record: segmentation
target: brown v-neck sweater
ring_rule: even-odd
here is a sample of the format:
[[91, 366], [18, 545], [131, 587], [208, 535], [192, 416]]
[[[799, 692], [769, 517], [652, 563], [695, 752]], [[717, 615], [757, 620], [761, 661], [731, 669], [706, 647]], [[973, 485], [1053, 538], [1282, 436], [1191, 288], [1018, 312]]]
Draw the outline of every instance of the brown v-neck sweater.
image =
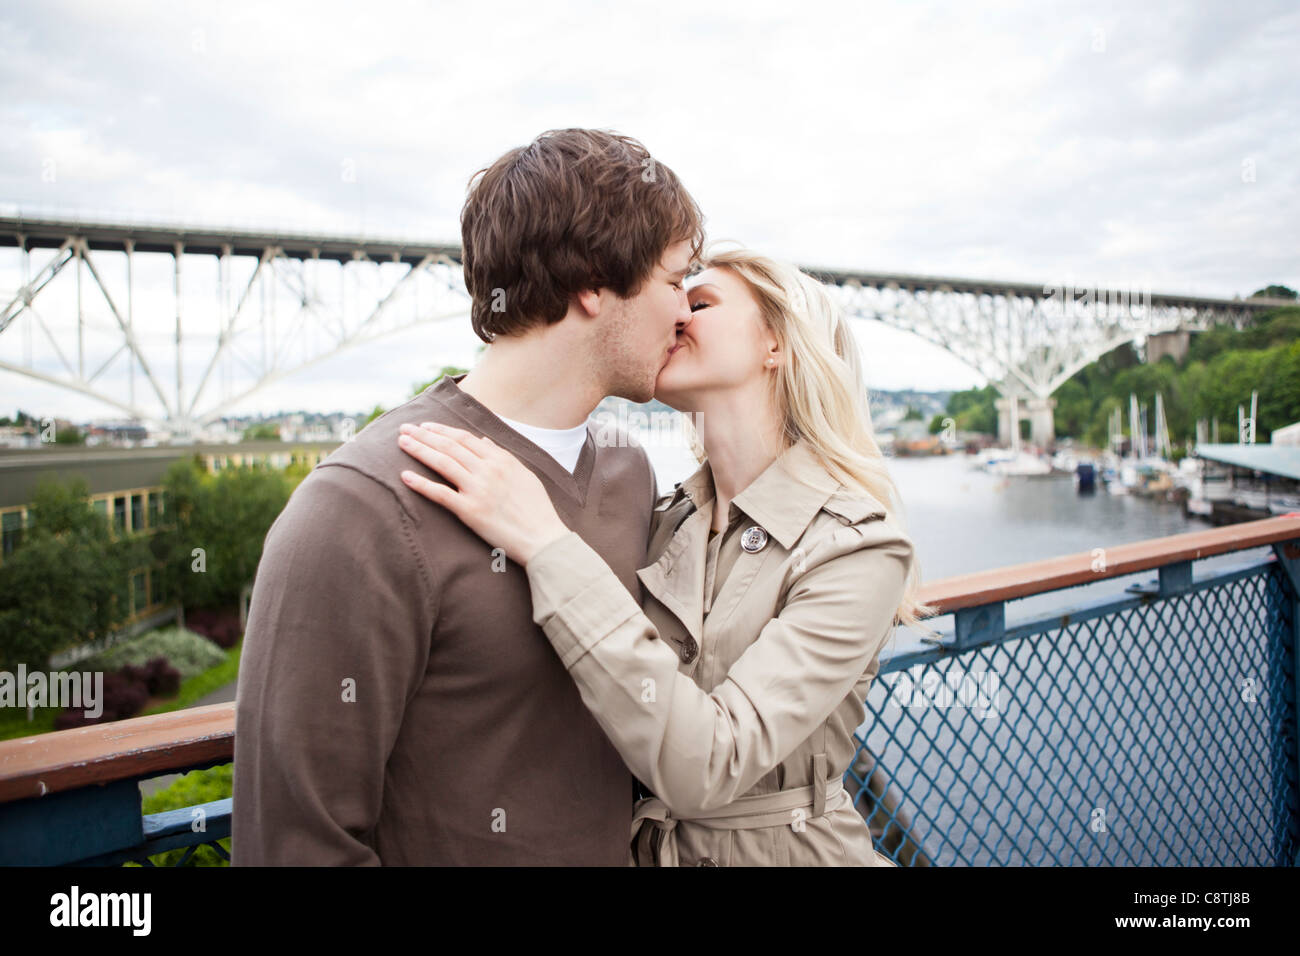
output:
[[635, 571], [642, 563], [657, 484], [644, 448], [625, 442], [598, 446], [591, 429], [573, 474], [458, 387], [461, 377], [441, 379], [419, 396], [371, 423], [322, 462], [301, 484], [268, 533], [253, 592], [237, 688], [232, 850], [234, 865], [479, 865], [623, 865], [627, 862], [634, 779], [593, 718], [543, 632], [533, 621], [528, 577], [522, 568], [493, 551], [449, 512], [409, 490], [399, 477], [404, 467], [443, 480], [400, 450], [398, 425], [432, 420], [486, 435], [518, 456], [542, 479], [563, 521], [604, 558], [639, 604], [642, 590]]

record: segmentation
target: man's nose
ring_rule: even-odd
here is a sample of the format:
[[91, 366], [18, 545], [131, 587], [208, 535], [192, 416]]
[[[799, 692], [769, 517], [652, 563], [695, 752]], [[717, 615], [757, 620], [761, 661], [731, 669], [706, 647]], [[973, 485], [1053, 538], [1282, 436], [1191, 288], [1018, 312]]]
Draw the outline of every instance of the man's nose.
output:
[[691, 321], [693, 316], [689, 301], [684, 294], [679, 302], [679, 310], [676, 321], [676, 328], [678, 332], [682, 331]]

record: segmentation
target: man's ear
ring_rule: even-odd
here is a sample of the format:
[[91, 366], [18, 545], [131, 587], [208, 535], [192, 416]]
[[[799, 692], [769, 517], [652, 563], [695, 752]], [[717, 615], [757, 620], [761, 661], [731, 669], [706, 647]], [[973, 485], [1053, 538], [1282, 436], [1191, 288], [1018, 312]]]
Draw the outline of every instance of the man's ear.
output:
[[595, 289], [588, 289], [578, 292], [576, 296], [579, 306], [585, 313], [589, 317], [594, 317], [599, 313], [601, 304], [599, 291]]

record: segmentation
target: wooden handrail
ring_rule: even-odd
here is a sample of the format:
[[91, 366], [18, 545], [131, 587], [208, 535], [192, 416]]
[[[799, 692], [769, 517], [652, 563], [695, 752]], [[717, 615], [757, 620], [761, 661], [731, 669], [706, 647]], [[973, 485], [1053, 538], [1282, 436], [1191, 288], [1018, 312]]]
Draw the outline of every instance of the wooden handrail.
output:
[[[937, 606], [939, 615], [960, 609], [1025, 597], [1139, 572], [1178, 562], [1208, 557], [1219, 554], [1300, 539], [1300, 513], [1113, 546], [1104, 547], [1104, 570], [1094, 570], [1096, 556], [1090, 551], [946, 578], [921, 585], [919, 596], [924, 603]], [[1300, 557], [1300, 547], [1293, 545], [1297, 552], [1295, 556]]]
[[233, 759], [235, 716], [235, 702], [226, 702], [20, 738], [0, 743], [0, 803], [144, 775], [166, 773], [207, 761]]
[[[228, 702], [0, 742], [0, 803], [150, 774], [163, 774], [204, 762], [234, 759], [235, 703]], [[943, 579], [921, 586], [921, 599], [940, 608], [939, 613], [1028, 596], [1156, 568], [1163, 565], [1292, 540], [1287, 552], [1300, 556], [1300, 515], [1290, 515], [1105, 548], [1105, 570], [1093, 571], [1094, 555], [1087, 552]]]

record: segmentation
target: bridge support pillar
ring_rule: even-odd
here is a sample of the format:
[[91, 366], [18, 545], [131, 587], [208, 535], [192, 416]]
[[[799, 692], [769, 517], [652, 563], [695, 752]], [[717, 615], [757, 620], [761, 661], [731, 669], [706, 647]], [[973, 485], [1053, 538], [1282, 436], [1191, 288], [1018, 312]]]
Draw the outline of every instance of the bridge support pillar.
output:
[[[1018, 420], [1030, 419], [1030, 442], [1042, 448], [1046, 448], [1054, 443], [1054, 409], [1056, 402], [1055, 398], [1021, 397], [1017, 400]], [[999, 398], [994, 401], [998, 412], [998, 439], [1000, 444], [1009, 446], [1012, 442], [1011, 403], [1009, 398]]]
[[1042, 448], [1047, 448], [1055, 442], [1054, 426], [1054, 414], [1053, 410], [1056, 404], [1056, 399], [1049, 397], [1045, 399], [1037, 398], [1030, 399], [1027, 404], [1031, 423], [1031, 441]]

